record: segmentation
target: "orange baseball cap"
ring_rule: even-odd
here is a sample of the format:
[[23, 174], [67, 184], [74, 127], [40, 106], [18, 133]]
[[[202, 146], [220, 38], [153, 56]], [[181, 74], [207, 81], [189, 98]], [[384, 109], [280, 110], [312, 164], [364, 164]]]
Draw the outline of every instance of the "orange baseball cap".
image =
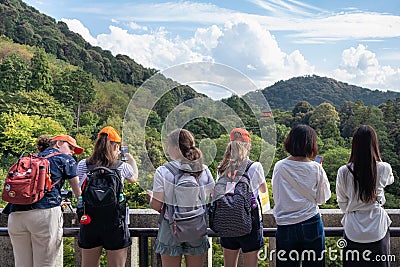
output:
[[110, 126], [105, 126], [98, 134], [98, 139], [102, 133], [103, 133], [107, 134], [110, 141], [113, 142], [117, 143], [121, 143], [121, 137], [118, 131], [112, 127]]
[[76, 154], [80, 154], [85, 150], [82, 147], [78, 146], [75, 139], [68, 135], [57, 135], [50, 140], [53, 141], [65, 141], [69, 143], [70, 145], [74, 146], [74, 153]]
[[250, 135], [247, 130], [246, 130], [242, 128], [236, 128], [232, 130], [230, 134], [230, 141], [239, 141], [243, 142], [250, 143], [251, 139]]

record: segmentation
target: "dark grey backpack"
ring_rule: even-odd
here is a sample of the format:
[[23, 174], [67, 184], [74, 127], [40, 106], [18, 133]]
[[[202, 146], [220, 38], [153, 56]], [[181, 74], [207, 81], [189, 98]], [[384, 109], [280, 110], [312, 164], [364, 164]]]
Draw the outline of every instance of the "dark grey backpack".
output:
[[[225, 174], [219, 177], [215, 186], [213, 200], [209, 208], [209, 221], [210, 227], [214, 232], [218, 233], [220, 237], [236, 237], [243, 236], [250, 233], [254, 227], [259, 228], [260, 226], [258, 207], [259, 206], [255, 199], [251, 189], [250, 180], [247, 172], [254, 161], [248, 161], [242, 170], [237, 170], [229, 177]], [[234, 182], [236, 184], [232, 192], [226, 192], [228, 182]]]
[[205, 204], [205, 196], [204, 191], [197, 178], [193, 176], [190, 172], [185, 172], [176, 167], [173, 163], [168, 163], [164, 165], [174, 176], [174, 181], [172, 197], [172, 203], [165, 204], [161, 216], [163, 219], [165, 211], [167, 213], [170, 227], [173, 235], [179, 242], [184, 242], [193, 241], [205, 236], [207, 232], [207, 228]]

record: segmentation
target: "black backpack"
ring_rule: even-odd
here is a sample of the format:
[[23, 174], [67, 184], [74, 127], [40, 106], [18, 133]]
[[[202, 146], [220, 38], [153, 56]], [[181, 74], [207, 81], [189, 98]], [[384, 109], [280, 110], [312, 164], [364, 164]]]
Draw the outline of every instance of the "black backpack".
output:
[[100, 220], [105, 221], [118, 220], [125, 217], [126, 200], [123, 196], [123, 185], [120, 172], [116, 169], [122, 165], [123, 161], [117, 161], [109, 168], [100, 166], [96, 167], [92, 165], [87, 165], [88, 170], [86, 179], [82, 187], [83, 211], [80, 211], [82, 214], [77, 213], [80, 218], [83, 213], [89, 215], [92, 221]]
[[[254, 229], [260, 229], [259, 205], [259, 199], [255, 200], [254, 194], [251, 191], [250, 179], [247, 172], [254, 161], [248, 161], [243, 170], [236, 170], [229, 178], [227, 174], [220, 176], [215, 185], [213, 200], [209, 207], [209, 223], [210, 227], [214, 232], [218, 233], [220, 237], [236, 237], [243, 236], [250, 233]], [[229, 192], [226, 192], [229, 181], [237, 184]]]

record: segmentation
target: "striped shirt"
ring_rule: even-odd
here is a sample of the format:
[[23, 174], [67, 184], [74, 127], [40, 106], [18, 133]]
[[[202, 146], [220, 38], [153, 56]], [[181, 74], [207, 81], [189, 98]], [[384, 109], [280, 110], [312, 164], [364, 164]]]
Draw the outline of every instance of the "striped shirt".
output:
[[[131, 181], [135, 174], [133, 170], [132, 166], [125, 162], [124, 162], [116, 169], [119, 170], [121, 174], [122, 182], [126, 179], [130, 181]], [[87, 178], [87, 171], [88, 171], [85, 158], [78, 163], [77, 168], [77, 174], [79, 178], [79, 186], [81, 186], [86, 178]]]

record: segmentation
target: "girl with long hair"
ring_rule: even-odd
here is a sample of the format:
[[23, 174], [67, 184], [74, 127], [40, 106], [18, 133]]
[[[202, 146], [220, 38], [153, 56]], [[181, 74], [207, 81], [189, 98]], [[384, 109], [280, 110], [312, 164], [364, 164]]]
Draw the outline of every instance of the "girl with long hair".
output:
[[[258, 266], [258, 252], [260, 248], [264, 246], [263, 235], [263, 228], [261, 220], [259, 221], [260, 227], [257, 228], [253, 227], [250, 233], [246, 235], [237, 237], [220, 237], [220, 243], [223, 248], [224, 262], [224, 267], [236, 267], [238, 263], [239, 252], [242, 251], [244, 258], [244, 266], [254, 267]], [[249, 154], [251, 147], [251, 137], [247, 130], [240, 128], [234, 128], [230, 134], [230, 141], [227, 146], [222, 160], [219, 165], [217, 171], [218, 177], [229, 172], [233, 173], [237, 170], [242, 170], [247, 167], [249, 160]], [[265, 193], [267, 189], [263, 168], [260, 162], [253, 162], [247, 172], [249, 176], [250, 180], [251, 189], [256, 200], [258, 197], [259, 191]], [[261, 218], [261, 207], [258, 208], [259, 214], [259, 218]]]
[[[169, 226], [169, 216], [167, 211], [168, 207], [166, 204], [171, 204], [170, 200], [172, 193], [171, 188], [174, 184], [174, 175], [165, 164], [156, 169], [154, 179], [153, 190], [148, 192], [148, 197], [151, 208], [160, 212], [159, 225], [159, 230], [155, 245], [155, 252], [161, 254], [162, 265], [165, 267], [180, 267], [183, 255], [185, 259], [186, 266], [191, 267], [202, 266], [207, 252], [210, 246], [206, 235], [193, 241], [181, 242], [175, 239]], [[203, 164], [203, 157], [201, 152], [195, 145], [195, 140], [191, 132], [184, 129], [175, 129], [168, 136], [167, 152], [173, 166], [184, 173], [187, 172], [196, 177], [199, 185], [203, 187], [207, 195], [211, 192], [214, 186], [214, 180], [207, 166]], [[189, 198], [194, 196], [187, 196]]]
[[300, 124], [293, 127], [286, 138], [284, 145], [286, 151], [290, 154], [288, 157], [277, 162], [274, 167], [272, 179], [272, 185], [274, 201], [273, 213], [277, 223], [276, 241], [277, 261], [277, 267], [298, 267], [301, 263], [303, 267], [325, 267], [324, 251], [325, 235], [318, 205], [325, 203], [331, 197], [330, 185], [325, 172], [321, 164], [313, 160], [316, 156], [318, 152], [317, 138], [315, 130], [309, 126]]
[[[100, 265], [100, 258], [103, 248], [106, 249], [107, 266], [118, 267], [126, 266], [127, 249], [131, 244], [131, 240], [125, 220], [118, 220], [118, 224], [100, 220], [94, 220], [89, 224], [80, 226], [80, 230], [78, 244], [82, 251], [82, 267], [96, 267]], [[126, 180], [131, 183], [136, 182], [138, 175], [138, 171], [135, 159], [128, 153], [126, 153], [128, 159], [127, 162], [120, 162], [118, 159], [120, 152], [121, 138], [117, 130], [110, 126], [107, 126], [100, 131], [95, 145], [93, 153], [89, 158], [81, 160], [78, 164], [77, 171], [81, 185], [87, 177], [88, 166], [101, 166], [109, 168], [113, 168], [117, 167], [117, 171], [119, 171], [122, 181]]]
[[[391, 167], [388, 163], [382, 161], [378, 145], [378, 138], [374, 129], [371, 126], [363, 125], [357, 128], [353, 136], [351, 153], [349, 163], [339, 168], [337, 175], [336, 188], [337, 200], [340, 208], [345, 214], [342, 220], [347, 244], [343, 252], [343, 266], [349, 266], [353, 267], [362, 266], [390, 266], [390, 262], [386, 261], [375, 261], [376, 256], [388, 255], [390, 252], [390, 234], [388, 229], [391, 221], [383, 206], [386, 202], [384, 194], [384, 188], [394, 182], [394, 178]], [[357, 258], [354, 257], [354, 251], [357, 251]], [[369, 259], [365, 259], [364, 255], [367, 255]]]

